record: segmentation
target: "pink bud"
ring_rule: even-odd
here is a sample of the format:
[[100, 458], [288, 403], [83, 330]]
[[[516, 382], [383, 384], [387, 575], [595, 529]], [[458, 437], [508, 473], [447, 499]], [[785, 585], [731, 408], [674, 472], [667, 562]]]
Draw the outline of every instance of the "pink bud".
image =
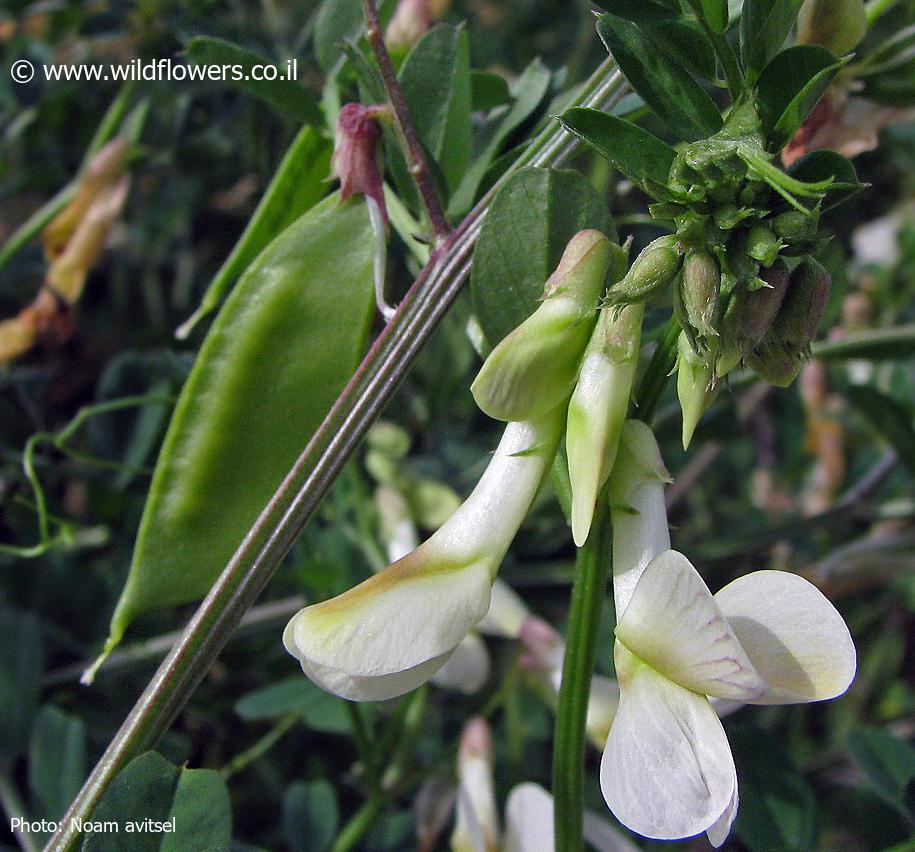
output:
[[561, 670], [564, 647], [561, 635], [547, 622], [535, 616], [529, 616], [522, 625], [519, 636], [520, 640], [530, 654], [530, 662], [535, 663], [531, 668], [535, 667], [546, 671]]
[[462, 730], [459, 749], [459, 761], [464, 761], [473, 758], [482, 758], [488, 761], [492, 760], [493, 747], [491, 731], [487, 722], [482, 716], [474, 716], [469, 719]]
[[379, 162], [378, 143], [382, 132], [376, 121], [387, 111], [384, 105], [365, 106], [358, 103], [347, 103], [342, 107], [338, 119], [335, 146], [332, 158], [332, 176], [341, 180], [341, 198], [345, 201], [355, 194], [361, 193], [375, 201], [387, 221], [387, 217], [383, 194], [383, 186]]

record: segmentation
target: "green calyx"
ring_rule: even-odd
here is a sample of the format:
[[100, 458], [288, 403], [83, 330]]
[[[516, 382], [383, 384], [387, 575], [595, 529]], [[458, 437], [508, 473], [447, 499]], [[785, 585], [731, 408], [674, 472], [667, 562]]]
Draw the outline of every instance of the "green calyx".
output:
[[714, 338], [718, 337], [718, 329], [721, 277], [719, 266], [711, 254], [701, 249], [687, 252], [675, 292], [674, 306], [677, 317], [693, 349], [698, 353], [709, 350]]
[[590, 337], [596, 317], [598, 301], [610, 273], [619, 265], [621, 249], [595, 229], [578, 232], [570, 241], [557, 268], [546, 283], [542, 303], [532, 315], [500, 342], [486, 360], [471, 387], [475, 400], [482, 411], [494, 419], [506, 421], [524, 421], [539, 417], [568, 399], [574, 386], [581, 358]]

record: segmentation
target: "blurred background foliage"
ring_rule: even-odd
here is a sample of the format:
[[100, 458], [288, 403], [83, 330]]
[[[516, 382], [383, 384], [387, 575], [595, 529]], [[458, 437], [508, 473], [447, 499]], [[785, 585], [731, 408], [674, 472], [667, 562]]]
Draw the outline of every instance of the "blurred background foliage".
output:
[[[57, 818], [120, 723], [191, 608], [146, 616], [90, 689], [77, 683], [83, 664], [97, 652], [125, 575], [158, 444], [204, 329], [180, 343], [173, 337], [232, 248], [299, 125], [296, 119], [225, 83], [136, 83], [130, 103], [148, 99], [148, 113], [133, 159], [130, 199], [77, 309], [74, 334], [60, 345], [38, 347], [0, 373], [0, 543], [26, 549], [39, 538], [35, 498], [22, 466], [32, 435], [34, 465], [58, 539], [33, 559], [14, 551], [0, 555], [0, 798], [7, 812]], [[675, 544], [696, 560], [714, 590], [745, 570], [773, 567], [801, 572], [820, 586], [848, 619], [859, 650], [859, 675], [847, 697], [824, 705], [739, 710], [727, 719], [741, 782], [741, 812], [727, 849], [915, 850], [915, 674], [914, 351], [911, 342], [871, 358], [813, 360], [788, 390], [767, 389], [738, 378], [703, 423], [688, 455], [679, 448], [679, 417], [671, 387], [661, 405], [658, 437], [675, 482], [669, 493]], [[373, 478], [362, 457], [350, 464], [259, 605], [162, 742], [159, 750], [174, 763], [217, 770], [229, 783], [234, 848], [322, 850], [364, 801], [366, 770], [354, 741], [352, 711], [305, 681], [278, 641], [283, 622], [302, 602], [337, 594], [366, 575], [382, 554]], [[3, 69], [20, 56], [39, 62], [117, 62], [175, 56], [197, 35], [222, 37], [279, 62], [297, 56], [303, 83], [318, 101], [326, 69], [314, 56], [321, 9], [317, 0], [81, 2], [7, 0], [0, 14]], [[407, 709], [424, 700], [408, 751], [409, 767], [360, 849], [416, 849], [413, 798], [428, 778], [452, 779], [457, 736], [470, 713], [487, 713], [495, 729], [499, 794], [525, 779], [549, 785], [552, 714], [518, 667], [517, 647], [495, 640], [492, 677], [479, 695], [467, 696], [431, 688], [419, 698], [364, 708], [359, 722], [381, 739], [401, 731]], [[902, 122], [881, 132], [879, 147], [856, 158], [859, 177], [871, 187], [829, 216], [834, 290], [823, 339], [915, 323], [915, 125]], [[0, 80], [0, 242], [73, 178], [106, 110], [118, 94], [117, 84], [33, 81], [14, 85], [5, 70]], [[465, 332], [470, 309], [466, 295], [455, 305], [386, 415], [410, 436], [403, 470], [466, 494], [481, 471], [499, 429], [474, 407], [467, 385], [479, 362]], [[473, 67], [515, 78], [537, 56], [553, 72], [551, 91], [506, 142], [509, 149], [550, 113], [550, 94], [584, 77], [603, 57], [587, 2], [468, 0], [454, 3], [445, 19], [467, 22]], [[574, 554], [564, 518], [548, 489], [524, 526], [502, 572], [537, 614], [562, 628]], [[658, 234], [641, 198], [591, 154], [573, 162], [611, 206], [622, 238], [632, 234], [638, 246]], [[41, 245], [34, 238], [0, 270], [0, 317], [13, 316], [33, 298], [44, 273]], [[416, 262], [397, 251], [390, 267], [395, 289], [408, 286]], [[903, 2], [870, 37], [878, 42], [915, 12]], [[588, 754], [590, 807], [605, 813], [597, 783], [598, 752]], [[611, 675], [612, 612], [608, 614], [597, 667]], [[100, 406], [60, 447], [53, 440], [85, 406]], [[144, 405], [105, 411], [104, 403], [142, 394], [156, 397]], [[15, 839], [2, 827], [0, 842], [12, 849]], [[667, 308], [648, 318], [659, 328]], [[702, 838], [680, 847], [708, 848]]]

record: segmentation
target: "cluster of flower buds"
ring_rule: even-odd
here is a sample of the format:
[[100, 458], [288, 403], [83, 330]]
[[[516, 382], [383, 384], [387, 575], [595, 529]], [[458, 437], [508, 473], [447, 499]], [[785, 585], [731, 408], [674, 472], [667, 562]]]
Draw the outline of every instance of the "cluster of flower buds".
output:
[[675, 233], [657, 238], [641, 252], [625, 277], [608, 292], [608, 303], [615, 305], [640, 304], [672, 286], [675, 314], [682, 330], [678, 356], [678, 389], [684, 416], [683, 441], [687, 446], [698, 421], [714, 397], [720, 380], [739, 364], [746, 364], [766, 380], [783, 386], [794, 378], [817, 330], [829, 288], [829, 276], [809, 255], [818, 247], [819, 201], [832, 183], [804, 183], [777, 168], [763, 138], [756, 110], [749, 101], [735, 104], [721, 131], [713, 137], [681, 146], [671, 168], [668, 183], [659, 194], [665, 199], [649, 206], [653, 217], [673, 223]]

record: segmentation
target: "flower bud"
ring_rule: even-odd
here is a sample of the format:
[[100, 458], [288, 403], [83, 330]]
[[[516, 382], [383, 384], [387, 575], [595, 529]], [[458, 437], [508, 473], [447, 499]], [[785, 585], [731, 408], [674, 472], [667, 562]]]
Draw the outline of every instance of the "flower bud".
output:
[[723, 378], [747, 355], [757, 346], [771, 325], [782, 303], [788, 286], [789, 276], [787, 268], [783, 262], [779, 261], [771, 267], [762, 272], [762, 280], [767, 285], [753, 290], [741, 284], [732, 293], [721, 323], [721, 343], [716, 365], [716, 375]]
[[607, 295], [607, 304], [626, 304], [644, 302], [671, 283], [681, 267], [682, 256], [677, 237], [672, 235], [666, 235], [656, 239], [641, 251], [622, 280], [611, 288]]
[[809, 356], [810, 345], [815, 336], [829, 297], [831, 286], [831, 279], [827, 270], [813, 258], [808, 257], [793, 271], [788, 289], [780, 309], [770, 328], [759, 345], [747, 358], [747, 364], [763, 379], [771, 384], [784, 387], [790, 384], [798, 374], [802, 361]]
[[557, 268], [546, 283], [542, 303], [534, 313], [500, 342], [486, 360], [471, 387], [476, 403], [484, 413], [497, 420], [518, 421], [537, 418], [567, 400], [572, 391], [582, 355], [592, 331], [598, 301], [614, 256], [614, 245], [597, 230], [585, 230], [575, 235], [569, 243]]
[[798, 44], [813, 44], [821, 46], [838, 56], [842, 56], [852, 51], [863, 38], [867, 30], [867, 15], [863, 0], [806, 0], [799, 13], [798, 22]]
[[362, 194], [374, 201], [387, 221], [379, 159], [378, 143], [382, 133], [377, 121], [387, 107], [376, 105], [368, 107], [358, 103], [346, 103], [341, 109], [338, 118], [334, 149], [331, 162], [332, 177], [341, 179], [340, 195], [343, 202], [356, 194]]
[[698, 422], [717, 395], [717, 391], [714, 368], [709, 358], [698, 355], [694, 351], [685, 334], [681, 334], [678, 343], [677, 380], [677, 390], [682, 412], [682, 439], [684, 450], [688, 447]]
[[721, 274], [718, 265], [712, 256], [706, 251], [689, 251], [684, 259], [682, 274], [675, 292], [674, 304], [678, 319], [693, 348], [698, 351], [709, 348], [707, 340], [718, 335], [717, 327], [718, 321]]
[[789, 245], [811, 241], [816, 235], [819, 217], [817, 209], [808, 215], [796, 210], [789, 210], [777, 215], [773, 221], [773, 229], [776, 235], [784, 242]]
[[750, 229], [747, 237], [746, 252], [748, 256], [760, 262], [763, 267], [769, 267], [775, 262], [779, 253], [784, 246], [769, 227], [762, 225], [755, 225]]
[[459, 784], [455, 813], [455, 825], [451, 840], [451, 848], [457, 852], [473, 852], [481, 848], [485, 850], [497, 849], [500, 830], [497, 814], [493, 778], [493, 744], [489, 725], [483, 717], [477, 716], [468, 720], [461, 735], [457, 765]]
[[577, 384], [569, 404], [567, 420], [567, 453], [572, 495], [571, 521], [574, 541], [579, 548], [587, 539], [598, 495], [609, 475], [616, 457], [620, 432], [628, 410], [630, 396], [637, 365], [643, 310], [643, 305], [629, 305], [619, 312], [614, 308], [603, 308], [585, 355]]
[[445, 12], [450, 4], [450, 0], [400, 0], [385, 32], [385, 40], [389, 49], [394, 50], [410, 48], [419, 41], [431, 27]]

